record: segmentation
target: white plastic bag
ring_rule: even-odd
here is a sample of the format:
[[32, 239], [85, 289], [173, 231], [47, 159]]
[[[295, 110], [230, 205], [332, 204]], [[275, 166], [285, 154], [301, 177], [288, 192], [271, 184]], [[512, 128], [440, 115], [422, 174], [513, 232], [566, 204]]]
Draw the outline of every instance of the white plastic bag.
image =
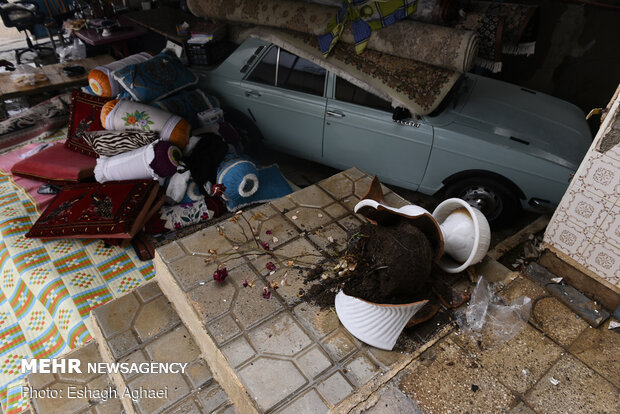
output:
[[487, 347], [495, 346], [508, 341], [518, 334], [529, 319], [532, 303], [531, 299], [525, 295], [516, 299], [509, 305], [504, 305], [493, 292], [488, 282], [481, 276], [475, 288], [468, 306], [463, 312], [457, 315], [457, 322], [463, 331], [473, 336], [482, 342]]
[[38, 82], [42, 82], [47, 80], [47, 76], [43, 72], [41, 68], [37, 68], [26, 64], [22, 64], [17, 66], [10, 76], [11, 81], [18, 86], [34, 86]]

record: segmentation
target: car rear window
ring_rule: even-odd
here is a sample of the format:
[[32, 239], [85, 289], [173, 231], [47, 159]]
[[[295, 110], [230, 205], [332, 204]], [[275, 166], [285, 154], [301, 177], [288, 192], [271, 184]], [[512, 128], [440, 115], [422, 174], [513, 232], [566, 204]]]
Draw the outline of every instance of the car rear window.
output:
[[336, 84], [335, 98], [338, 100], [347, 102], [384, 111], [389, 112], [393, 111], [392, 106], [389, 102], [353, 84], [342, 78], [337, 77]]

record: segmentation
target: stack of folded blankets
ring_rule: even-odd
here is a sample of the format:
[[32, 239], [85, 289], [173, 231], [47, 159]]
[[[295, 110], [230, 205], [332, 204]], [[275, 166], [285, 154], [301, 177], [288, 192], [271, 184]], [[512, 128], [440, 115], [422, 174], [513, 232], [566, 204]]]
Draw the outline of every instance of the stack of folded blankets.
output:
[[92, 70], [89, 75], [89, 87], [86, 92], [73, 91], [67, 139], [15, 164], [12, 170], [14, 174], [61, 185], [60, 191], [28, 233], [26, 237], [49, 238], [102, 238], [113, 244], [126, 245], [144, 230], [154, 233], [161, 233], [204, 221], [250, 204], [283, 196], [293, 191], [276, 166], [260, 169], [244, 154], [237, 131], [227, 122], [216, 98], [196, 88], [198, 77], [175, 56], [164, 51], [156, 56], [140, 53]]

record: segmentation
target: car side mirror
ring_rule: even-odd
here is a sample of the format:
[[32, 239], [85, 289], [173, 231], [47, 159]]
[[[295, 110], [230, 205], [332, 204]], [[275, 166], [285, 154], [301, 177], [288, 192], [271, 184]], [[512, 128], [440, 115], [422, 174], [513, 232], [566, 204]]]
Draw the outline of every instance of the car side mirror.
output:
[[394, 109], [392, 118], [394, 119], [392, 120], [397, 122], [412, 118], [412, 114], [411, 113], [407, 108], [402, 107], [398, 107]]

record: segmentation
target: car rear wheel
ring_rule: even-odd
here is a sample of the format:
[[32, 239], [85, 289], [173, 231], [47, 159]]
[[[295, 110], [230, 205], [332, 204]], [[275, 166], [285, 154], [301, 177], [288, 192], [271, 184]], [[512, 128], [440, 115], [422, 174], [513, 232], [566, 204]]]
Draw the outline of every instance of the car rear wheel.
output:
[[230, 107], [223, 107], [224, 116], [224, 120], [232, 125], [240, 136], [241, 141], [244, 151], [249, 154], [255, 156], [259, 153], [262, 146], [263, 135], [252, 119], [237, 109]]
[[513, 220], [520, 209], [519, 199], [506, 186], [492, 179], [482, 177], [480, 178], [468, 178], [453, 183], [447, 186], [446, 191], [447, 198], [454, 197], [461, 198], [474, 207], [480, 210], [485, 216], [491, 225], [496, 226]]

